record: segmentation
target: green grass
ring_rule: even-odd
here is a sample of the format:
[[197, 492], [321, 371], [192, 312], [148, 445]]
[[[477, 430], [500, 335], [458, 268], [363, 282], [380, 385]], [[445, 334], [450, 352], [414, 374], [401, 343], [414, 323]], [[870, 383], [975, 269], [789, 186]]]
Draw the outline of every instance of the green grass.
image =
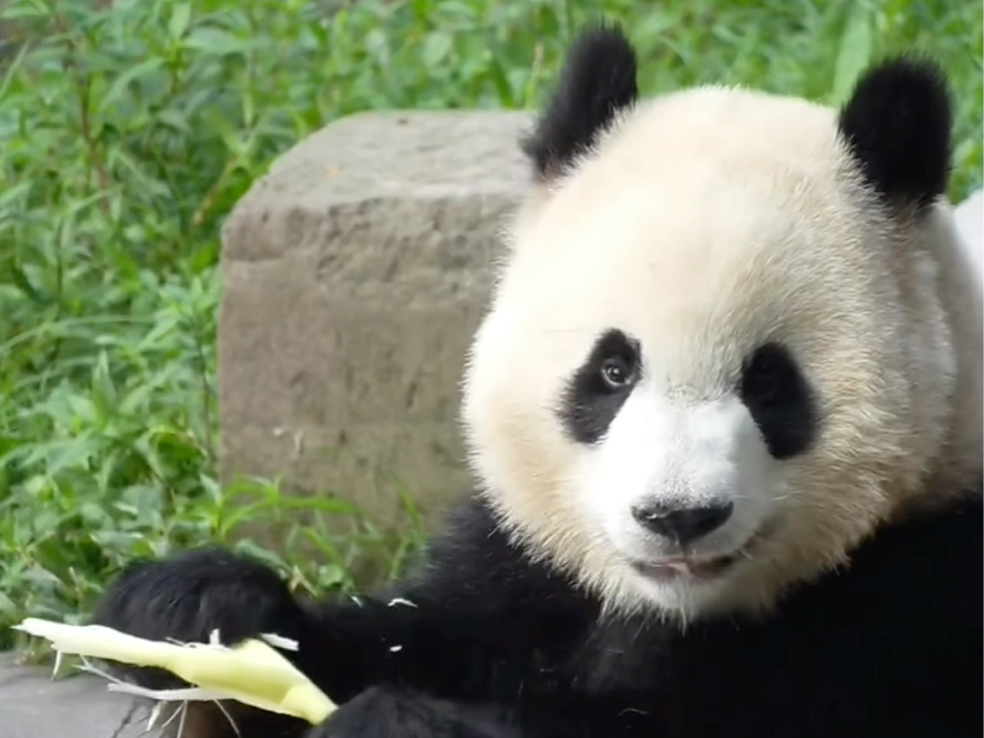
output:
[[[958, 92], [955, 199], [982, 182], [982, 33], [980, 3], [967, 1], [673, 0], [650, 4], [629, 0], [405, 0], [341, 2], [294, 0], [115, 0], [7, 0], [3, 28], [28, 45], [9, 44], [0, 71], [0, 646], [13, 644], [6, 626], [28, 614], [74, 620], [87, 612], [104, 583], [132, 556], [163, 555], [176, 547], [213, 540], [258, 548], [237, 536], [241, 523], [283, 513], [305, 503], [281, 494], [274, 479], [223, 490], [216, 481], [215, 363], [218, 227], [233, 204], [279, 153], [336, 117], [368, 108], [529, 107], [539, 102], [576, 27], [603, 15], [624, 21], [641, 51], [643, 90], [652, 93], [704, 81], [748, 84], [834, 102], [843, 98], [858, 71], [873, 58], [913, 47], [943, 61]], [[398, 568], [398, 550], [355, 515], [352, 537], [327, 536], [324, 518], [350, 513], [325, 501], [276, 551], [261, 551], [300, 587], [315, 591], [354, 586], [350, 565], [361, 557], [382, 557]], [[314, 544], [326, 555], [317, 563], [299, 554], [301, 544]], [[252, 494], [252, 504], [232, 503], [233, 495]]]

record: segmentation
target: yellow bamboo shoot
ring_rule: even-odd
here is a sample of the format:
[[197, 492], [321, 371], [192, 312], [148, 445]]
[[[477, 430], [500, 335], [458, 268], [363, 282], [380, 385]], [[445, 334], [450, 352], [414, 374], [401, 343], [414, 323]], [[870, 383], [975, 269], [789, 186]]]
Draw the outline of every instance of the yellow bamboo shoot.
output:
[[336, 708], [329, 698], [288, 660], [262, 639], [250, 639], [230, 648], [216, 642], [183, 644], [143, 639], [100, 625], [75, 626], [30, 617], [14, 628], [51, 641], [53, 649], [61, 654], [70, 654], [139, 666], [160, 668], [169, 671], [202, 690], [266, 710], [301, 718], [316, 726], [324, 721]]

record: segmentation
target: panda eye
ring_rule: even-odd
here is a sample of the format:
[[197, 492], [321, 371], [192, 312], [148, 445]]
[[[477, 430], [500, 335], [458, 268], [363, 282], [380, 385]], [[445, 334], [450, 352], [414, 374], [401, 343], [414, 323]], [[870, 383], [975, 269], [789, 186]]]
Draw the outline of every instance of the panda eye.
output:
[[759, 346], [743, 364], [738, 390], [739, 394], [759, 429], [770, 453], [776, 459], [787, 459], [808, 450], [817, 432], [817, 417], [813, 393], [800, 367], [790, 351], [780, 344], [772, 343]]
[[610, 356], [604, 360], [601, 366], [601, 374], [604, 381], [610, 388], [615, 389], [621, 388], [631, 383], [633, 379], [633, 373], [632, 368], [626, 360], [620, 356]]
[[603, 438], [609, 426], [631, 393], [631, 387], [638, 381], [643, 370], [640, 342], [620, 330], [612, 328], [599, 335], [585, 356], [581, 364], [565, 383], [560, 399], [558, 414], [571, 437], [578, 443], [596, 444]]

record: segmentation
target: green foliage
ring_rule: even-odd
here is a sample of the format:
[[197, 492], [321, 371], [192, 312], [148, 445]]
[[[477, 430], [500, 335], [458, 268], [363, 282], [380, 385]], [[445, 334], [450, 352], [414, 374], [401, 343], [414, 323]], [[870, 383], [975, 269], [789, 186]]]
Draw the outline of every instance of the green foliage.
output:
[[[382, 556], [398, 563], [415, 542], [387, 542], [346, 506], [333, 499], [297, 500], [263, 479], [225, 490], [216, 482], [215, 319], [220, 285], [216, 267], [221, 219], [275, 156], [334, 117], [369, 108], [528, 107], [539, 102], [576, 27], [601, 16], [624, 21], [641, 50], [643, 89], [650, 93], [699, 82], [740, 83], [837, 102], [870, 59], [914, 46], [944, 61], [958, 93], [955, 199], [981, 183], [982, 29], [979, 3], [966, 0], [671, 0], [652, 5], [629, 0], [388, 0], [250, 0], [114, 0], [11, 0], [0, 4], [0, 34], [8, 35], [0, 63], [0, 627], [26, 615], [77, 618], [86, 613], [106, 580], [135, 556], [164, 554], [177, 547], [213, 540], [251, 547], [311, 592], [352, 585], [350, 566], [361, 555]], [[245, 522], [276, 517], [299, 506], [311, 512], [274, 553], [237, 535]], [[328, 535], [327, 518], [352, 519], [352, 536]], [[300, 555], [302, 543], [325, 554], [319, 563]]]

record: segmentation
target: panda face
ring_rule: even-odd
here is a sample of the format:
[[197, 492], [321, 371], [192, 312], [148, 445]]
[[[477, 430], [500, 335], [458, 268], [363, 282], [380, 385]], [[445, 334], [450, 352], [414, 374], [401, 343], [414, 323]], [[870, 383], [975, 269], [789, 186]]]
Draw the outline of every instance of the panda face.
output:
[[660, 368], [667, 366], [658, 353], [644, 355], [641, 343], [614, 329], [601, 336], [568, 384], [561, 410], [569, 437], [591, 449], [579, 462], [577, 490], [581, 503], [635, 570], [658, 583], [680, 577], [714, 578], [747, 554], [757, 535], [763, 534], [778, 501], [785, 495], [781, 462], [807, 451], [817, 426], [810, 389], [790, 351], [777, 342], [754, 347], [733, 372], [721, 372], [711, 381], [674, 380]]
[[[804, 101], [733, 89], [699, 88], [637, 104], [634, 97], [634, 58], [619, 35], [599, 30], [574, 45], [561, 93], [527, 146], [541, 181], [515, 222], [490, 312], [476, 335], [467, 368], [463, 417], [472, 466], [505, 525], [534, 553], [569, 571], [616, 609], [650, 609], [685, 619], [710, 610], [769, 606], [784, 587], [830, 567], [915, 491], [943, 442], [949, 384], [954, 371], [945, 322], [938, 307], [933, 256], [915, 246], [915, 225], [934, 218], [911, 172], [872, 175], [864, 163], [884, 154], [872, 143], [862, 159], [851, 144], [851, 107], [838, 113]], [[930, 140], [923, 130], [918, 146], [907, 144], [911, 162]], [[934, 171], [921, 175], [926, 188], [937, 187]], [[574, 123], [554, 118], [578, 114]]]
[[[886, 430], [837, 398], [843, 382], [855, 383], [857, 403], [904, 403], [905, 397], [883, 384], [881, 308], [874, 303], [890, 294], [861, 243], [877, 241], [877, 228], [832, 185], [836, 166], [772, 156], [747, 162], [748, 145], [718, 139], [718, 148], [706, 145], [702, 136], [671, 136], [673, 130], [696, 132], [690, 100], [685, 96], [641, 112], [611, 139], [601, 155], [558, 186], [540, 212], [514, 233], [513, 256], [504, 271], [493, 309], [478, 336], [470, 369], [468, 417], [478, 469], [510, 524], [536, 537], [552, 558], [575, 555], [577, 573], [594, 572], [596, 582], [619, 601], [652, 603], [676, 612], [704, 609], [723, 597], [733, 577], [759, 563], [766, 547], [784, 535], [783, 519], [832, 496], [810, 480], [825, 461], [825, 433], [854, 437]], [[794, 117], [814, 121], [819, 139], [834, 146], [829, 116], [794, 104]], [[768, 102], [751, 99], [749, 130], [763, 127], [779, 115]], [[721, 112], [742, 109], [743, 93], [700, 91], [699, 96], [721, 95]], [[855, 500], [867, 515], [878, 515], [880, 497], [874, 492], [870, 501]], [[861, 336], [871, 337], [871, 354], [857, 351]], [[710, 101], [697, 99], [695, 109], [705, 113]], [[829, 505], [835, 519], [845, 510]], [[832, 465], [826, 481], [838, 478]]]

